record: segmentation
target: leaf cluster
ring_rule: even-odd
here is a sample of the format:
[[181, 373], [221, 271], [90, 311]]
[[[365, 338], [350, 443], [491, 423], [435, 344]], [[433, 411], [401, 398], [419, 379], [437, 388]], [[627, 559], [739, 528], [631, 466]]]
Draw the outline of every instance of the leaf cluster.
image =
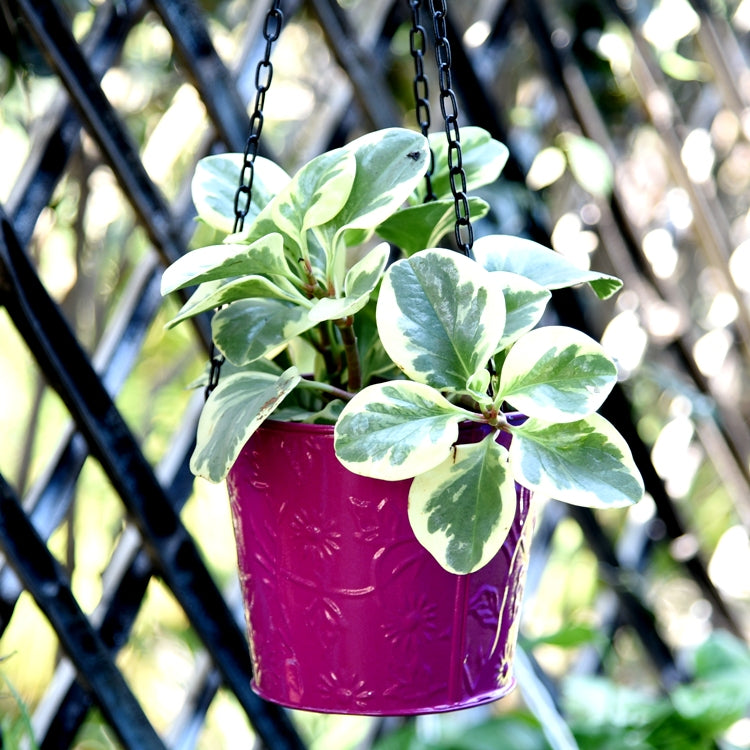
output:
[[[476, 241], [473, 260], [437, 246], [455, 219], [446, 148], [439, 138], [430, 140], [405, 129], [393, 128], [366, 135], [343, 147], [316, 157], [291, 178], [273, 163], [258, 158], [247, 230], [227, 236], [226, 242], [192, 251], [165, 271], [162, 292], [198, 285], [170, 325], [217, 308], [212, 320], [212, 337], [228, 363], [201, 416], [192, 470], [216, 482], [224, 478], [251, 433], [268, 417], [335, 423], [335, 450], [340, 461], [354, 473], [394, 480], [413, 477], [408, 512], [416, 536], [447, 570], [464, 574], [485, 565], [503, 544], [515, 514], [516, 483], [568, 502], [600, 507], [628, 505], [641, 497], [643, 486], [623, 437], [596, 412], [617, 380], [616, 367], [597, 342], [577, 330], [556, 326], [537, 328], [554, 289], [588, 282], [601, 298], [613, 294], [621, 284], [615, 277], [578, 268], [557, 253], [528, 240], [494, 234]], [[192, 190], [200, 218], [220, 230], [229, 231], [237, 155], [202, 160]], [[471, 189], [496, 180], [508, 151], [480, 128], [464, 129], [466, 183]], [[457, 444], [461, 423], [481, 423], [487, 436], [477, 444]], [[433, 186], [439, 198], [424, 204], [424, 177], [434, 154]], [[471, 199], [475, 219], [488, 210], [483, 200]], [[401, 248], [406, 256], [391, 264], [391, 242]], [[513, 435], [509, 450], [497, 438], [502, 431]]]

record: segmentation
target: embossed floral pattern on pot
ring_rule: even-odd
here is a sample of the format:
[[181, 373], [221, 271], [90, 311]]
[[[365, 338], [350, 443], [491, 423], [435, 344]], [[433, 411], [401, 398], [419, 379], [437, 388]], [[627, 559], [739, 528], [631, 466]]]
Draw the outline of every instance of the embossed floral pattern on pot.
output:
[[[513, 688], [512, 671], [504, 659], [513, 653], [516, 632], [508, 618], [517, 608], [521, 581], [506, 581], [509, 575], [523, 578], [525, 560], [521, 540], [527, 528], [528, 492], [519, 496], [519, 512], [505, 548], [484, 569], [468, 576], [456, 576], [444, 570], [414, 537], [405, 512], [410, 481], [388, 482], [351, 475], [334, 457], [330, 427], [270, 422], [255, 433], [229, 476], [235, 527], [247, 537], [238, 543], [241, 579], [247, 600], [248, 629], [256, 672], [254, 686], [262, 696], [288, 706], [320, 711], [372, 714], [405, 714], [450, 710], [494, 700]], [[244, 473], [251, 473], [253, 482], [243, 484]], [[304, 457], [315, 457], [309, 466], [302, 467]]]

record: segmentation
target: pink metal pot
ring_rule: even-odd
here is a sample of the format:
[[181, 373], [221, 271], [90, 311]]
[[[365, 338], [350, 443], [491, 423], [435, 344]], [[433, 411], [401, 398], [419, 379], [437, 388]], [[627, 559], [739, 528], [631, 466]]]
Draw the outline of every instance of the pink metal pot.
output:
[[[518, 508], [514, 525], [501, 551], [486, 567], [470, 575], [459, 576], [447, 573], [415, 539], [407, 518], [407, 496], [411, 480], [391, 482], [358, 476], [343, 468], [333, 453], [333, 427], [267, 421], [246, 444], [228, 479], [256, 691], [261, 697], [289, 707], [322, 712], [376, 715], [418, 714], [463, 708], [498, 699], [514, 688], [512, 661], [532, 526], [529, 515], [530, 492], [517, 486]], [[461, 442], [477, 442], [482, 436], [481, 427], [462, 431]]]

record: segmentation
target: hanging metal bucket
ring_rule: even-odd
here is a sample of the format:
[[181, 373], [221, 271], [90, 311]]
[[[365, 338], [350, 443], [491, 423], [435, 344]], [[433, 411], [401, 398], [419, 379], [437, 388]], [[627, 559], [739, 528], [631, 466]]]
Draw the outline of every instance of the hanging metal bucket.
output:
[[[448, 711], [496, 700], [514, 688], [512, 662], [532, 527], [529, 514], [530, 492], [517, 486], [518, 508], [514, 524], [501, 551], [487, 566], [470, 575], [457, 576], [445, 571], [415, 539], [407, 518], [407, 497], [411, 480], [391, 482], [358, 476], [343, 468], [333, 453], [333, 427], [267, 421], [248, 442], [230, 473], [228, 481], [253, 666], [255, 691], [266, 699], [293, 708], [324, 712], [375, 715], [415, 714]], [[484, 435], [479, 427], [463, 431], [460, 442], [477, 442]]]

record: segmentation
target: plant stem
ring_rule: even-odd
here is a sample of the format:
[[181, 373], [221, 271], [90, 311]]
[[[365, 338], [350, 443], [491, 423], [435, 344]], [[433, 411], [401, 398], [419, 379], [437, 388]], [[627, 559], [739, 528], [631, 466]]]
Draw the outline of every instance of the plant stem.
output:
[[316, 327], [320, 334], [320, 343], [316, 347], [323, 358], [324, 362], [324, 366], [327, 373], [332, 378], [336, 375], [337, 369], [332, 350], [332, 343], [329, 329], [326, 321]]
[[354, 394], [332, 385], [312, 380], [308, 380], [303, 378], [296, 387], [313, 390], [317, 390], [325, 392], [335, 396], [343, 400], [351, 400]]
[[302, 265], [305, 278], [305, 282], [301, 285], [303, 290], [308, 298], [309, 299], [316, 299], [318, 285], [313, 273], [312, 267], [309, 260], [305, 257], [299, 258], [299, 261]]
[[359, 354], [353, 326], [353, 317], [349, 316], [339, 321], [335, 322], [340, 331], [347, 363], [348, 378], [347, 387], [348, 391], [353, 392], [359, 391], [361, 387], [361, 372]]

